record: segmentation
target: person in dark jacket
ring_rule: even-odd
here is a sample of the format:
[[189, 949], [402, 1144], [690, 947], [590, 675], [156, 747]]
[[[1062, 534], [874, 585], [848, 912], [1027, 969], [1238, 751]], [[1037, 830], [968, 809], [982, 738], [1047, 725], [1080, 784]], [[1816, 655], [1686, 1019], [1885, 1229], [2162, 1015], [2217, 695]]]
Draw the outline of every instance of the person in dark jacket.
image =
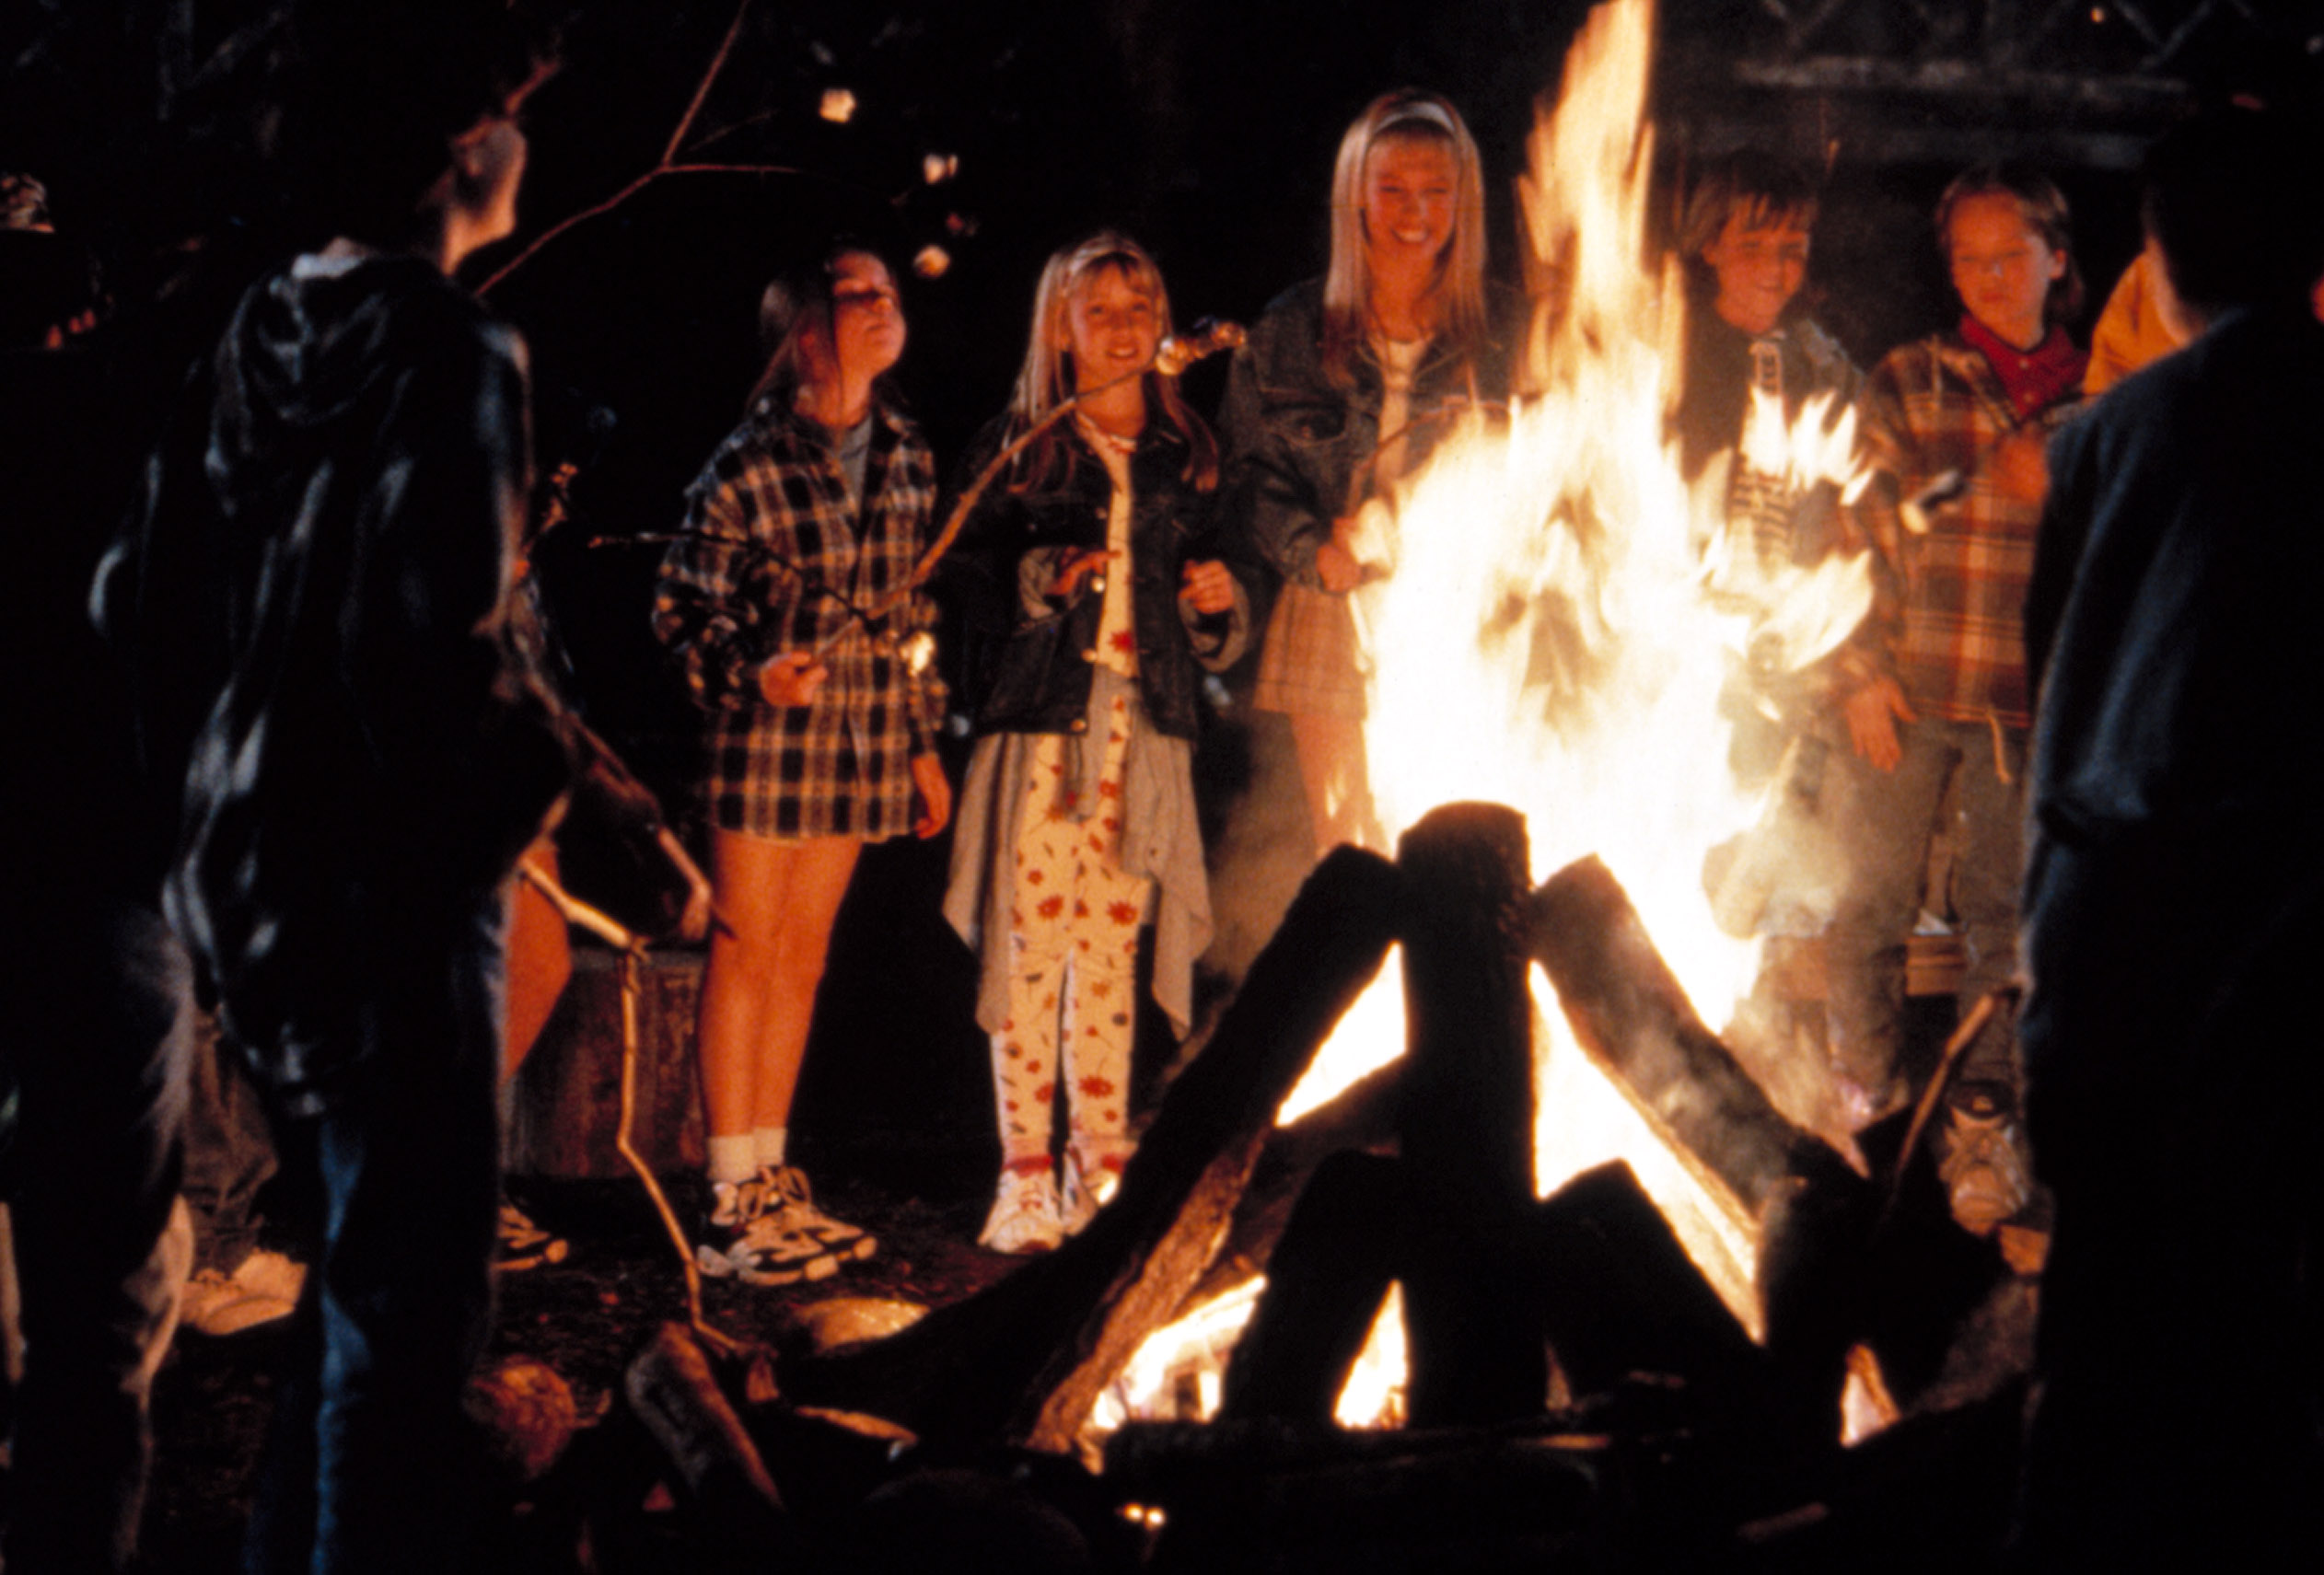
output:
[[1349, 596], [1373, 569], [1363, 562], [1359, 512], [1422, 463], [1461, 411], [1505, 398], [1513, 333], [1485, 282], [1486, 226], [1479, 154], [1457, 110], [1435, 95], [1403, 88], [1381, 96], [1348, 128], [1339, 150], [1331, 189], [1330, 261], [1326, 277], [1296, 286], [1272, 303], [1234, 360], [1222, 419], [1227, 444], [1226, 529], [1281, 579], [1261, 656], [1252, 705], [1288, 715], [1319, 854], [1346, 840], [1380, 845], [1363, 743], [1365, 653], [1360, 650]]
[[2199, 337], [2126, 379], [2055, 437], [2026, 611], [2027, 658], [2039, 684], [2023, 921], [2029, 986], [2020, 1024], [2033, 1157], [2057, 1209], [2043, 1286], [2020, 1536], [2028, 1569], [2300, 1568], [2314, 1562], [2324, 1528], [2318, 1379], [2320, 1070], [2311, 989], [2324, 936], [2324, 829], [2315, 801], [2324, 772], [2324, 649], [2314, 636], [2314, 601], [2324, 578], [2324, 336], [2307, 297], [2324, 263], [2317, 145], [2262, 114], [2239, 110], [2185, 125], [2153, 154], [2143, 213], [2170, 289]]
[[180, 1132], [194, 1046], [189, 960], [159, 912], [179, 787], [143, 770], [125, 693], [86, 612], [89, 579], [128, 502], [159, 381], [109, 322], [66, 333], [88, 308], [87, 254], [29, 208], [31, 184], [0, 176], [0, 217], [40, 219], [40, 227], [1, 228], [0, 396], [0, 499], [10, 563], [0, 591], [0, 657], [17, 679], [0, 688], [0, 723], [11, 746], [0, 757], [0, 795], [10, 810], [0, 849], [0, 987], [10, 1005], [0, 1025], [0, 1184], [6, 1204], [24, 1364], [12, 1396], [4, 1562], [10, 1571], [114, 1571], [132, 1566], [152, 1446], [148, 1407], [152, 1381], [172, 1338], [193, 1243], [183, 1210], [172, 1211], [180, 1174]]
[[[1191, 1021], [1191, 967], [1210, 936], [1210, 911], [1191, 779], [1198, 663], [1220, 670], [1239, 656], [1249, 627], [1248, 596], [1212, 546], [1210, 507], [1218, 466], [1214, 438], [1153, 363], [1171, 322], [1159, 269], [1136, 242], [1106, 231], [1052, 257], [1039, 284], [1027, 357], [1009, 411], [984, 430], [963, 469], [970, 485], [1014, 440], [1035, 434], [981, 498], [962, 534], [961, 555], [987, 594], [978, 598], [993, 651], [973, 706], [978, 740], [964, 789], [946, 914], [983, 961], [978, 1019], [990, 1035], [1005, 1166], [981, 1242], [1005, 1253], [1053, 1245], [1092, 1215], [1131, 1152], [1126, 1127], [1140, 928], [1156, 927], [1153, 992], [1181, 1035]], [[1062, 1072], [1071, 1120], [1062, 1189], [1052, 1168], [1052, 1109]]]
[[468, 253], [510, 233], [527, 145], [514, 116], [538, 57], [505, 10], [477, 7], [308, 12], [294, 41], [314, 91], [292, 109], [284, 145], [310, 160], [310, 215], [331, 238], [260, 280], [192, 384], [147, 470], [142, 500], [93, 593], [100, 623], [122, 656], [150, 758], [183, 765], [184, 818], [167, 895], [171, 920], [218, 988], [221, 1013], [266, 1087], [288, 1152], [308, 1157], [321, 1195], [321, 1226], [249, 1535], [251, 1570], [417, 1570], [456, 1567], [463, 1514], [461, 1389], [487, 1331], [497, 1192], [497, 1073], [505, 877], [573, 779], [576, 757], [571, 723], [511, 631], [510, 570], [530, 482], [524, 347], [448, 277]]

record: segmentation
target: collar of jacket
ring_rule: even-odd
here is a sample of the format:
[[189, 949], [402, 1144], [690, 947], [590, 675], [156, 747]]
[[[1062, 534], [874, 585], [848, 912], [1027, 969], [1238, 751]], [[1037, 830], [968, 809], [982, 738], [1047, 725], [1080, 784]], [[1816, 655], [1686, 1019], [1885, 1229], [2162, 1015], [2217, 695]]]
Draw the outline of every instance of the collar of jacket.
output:
[[[1310, 279], [1292, 287], [1267, 308], [1268, 317], [1281, 310], [1295, 314], [1301, 353], [1321, 366], [1323, 335], [1323, 280]], [[1474, 361], [1477, 367], [1504, 356], [1522, 320], [1513, 294], [1498, 284], [1487, 283], [1485, 334]], [[1447, 337], [1434, 335], [1413, 373], [1414, 389], [1428, 388], [1459, 368], [1461, 363]], [[1379, 394], [1385, 384], [1367, 335], [1358, 344], [1352, 366], [1358, 387], [1368, 395]]]

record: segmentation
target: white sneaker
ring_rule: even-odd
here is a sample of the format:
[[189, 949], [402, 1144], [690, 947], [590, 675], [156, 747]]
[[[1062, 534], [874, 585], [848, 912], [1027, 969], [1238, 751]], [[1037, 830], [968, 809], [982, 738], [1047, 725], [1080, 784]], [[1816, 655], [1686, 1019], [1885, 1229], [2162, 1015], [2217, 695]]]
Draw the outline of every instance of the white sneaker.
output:
[[1047, 1167], [1037, 1171], [1005, 1168], [998, 1182], [994, 1203], [978, 1240], [980, 1245], [999, 1253], [1017, 1254], [1052, 1249], [1061, 1245], [1064, 1234], [1053, 1174]]
[[778, 1287], [822, 1280], [839, 1271], [841, 1258], [812, 1235], [775, 1218], [764, 1173], [738, 1183], [712, 1183], [712, 1210], [696, 1234], [696, 1265], [703, 1274], [715, 1278], [735, 1278], [751, 1285]]
[[762, 1206], [752, 1228], [762, 1236], [805, 1236], [841, 1262], [869, 1258], [877, 1249], [877, 1238], [856, 1226], [829, 1215], [813, 1203], [808, 1178], [797, 1166], [762, 1166], [757, 1178], [762, 1187]]

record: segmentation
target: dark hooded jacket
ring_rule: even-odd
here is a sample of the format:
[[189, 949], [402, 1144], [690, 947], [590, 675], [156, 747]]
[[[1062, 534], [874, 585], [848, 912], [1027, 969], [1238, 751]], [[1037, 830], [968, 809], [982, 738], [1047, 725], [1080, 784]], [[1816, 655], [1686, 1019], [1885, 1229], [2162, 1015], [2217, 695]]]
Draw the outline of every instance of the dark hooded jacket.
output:
[[569, 722], [511, 631], [509, 573], [530, 481], [522, 343], [424, 261], [380, 256], [344, 263], [307, 257], [264, 280], [245, 296], [215, 353], [197, 373], [146, 472], [139, 505], [99, 573], [92, 609], [127, 668], [149, 778], [186, 782], [179, 849], [166, 896], [172, 917], [219, 987], [226, 1013], [261, 1072], [297, 1107], [319, 1106], [363, 1036], [349, 1032], [366, 1001], [424, 956], [503, 879], [571, 777], [575, 750]]

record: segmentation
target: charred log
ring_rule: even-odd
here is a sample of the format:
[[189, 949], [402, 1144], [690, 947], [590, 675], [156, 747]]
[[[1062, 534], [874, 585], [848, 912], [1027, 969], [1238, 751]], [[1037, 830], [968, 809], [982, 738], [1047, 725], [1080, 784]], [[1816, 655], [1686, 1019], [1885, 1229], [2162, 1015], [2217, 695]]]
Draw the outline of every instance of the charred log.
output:
[[1407, 1272], [1404, 1165], [1397, 1159], [1352, 1152], [1334, 1155], [1316, 1169], [1267, 1265], [1267, 1286], [1239, 1338], [1225, 1375], [1219, 1416], [1222, 1421], [1270, 1420], [1327, 1425], [1390, 1283]]
[[1527, 926], [1528, 844], [1524, 817], [1504, 806], [1466, 803], [1435, 809], [1402, 837], [1398, 853], [1408, 898], [1402, 944], [1409, 1046], [1398, 1123], [1406, 1207], [1443, 1228], [1409, 1233], [1403, 1280], [1409, 1361], [1409, 1414], [1416, 1425], [1489, 1422], [1540, 1413], [1548, 1381], [1538, 1312], [1507, 1266], [1518, 1259], [1533, 1205], [1533, 1072]]
[[[1765, 1319], [1766, 1346], [1805, 1433], [1829, 1437], [1834, 1430], [1849, 1348], [1863, 1342], [1876, 1354], [1891, 1393], [1908, 1406], [1935, 1382], [1959, 1333], [2008, 1275], [1996, 1242], [1970, 1235], [1955, 1222], [1933, 1156], [1924, 1146], [1905, 1164], [1891, 1204], [1874, 1185], [1843, 1171], [1841, 1177], [1795, 1178], [1772, 1197], [1763, 1222], [1759, 1278]], [[1857, 1136], [1866, 1157], [1882, 1172], [1895, 1164], [1910, 1113], [1900, 1111]]]
[[942, 1309], [890, 1338], [798, 1363], [784, 1372], [785, 1392], [799, 1401], [872, 1411], [946, 1444], [976, 1445], [1040, 1438], [1054, 1448], [1080, 1423], [1078, 1414], [1145, 1334], [1174, 1315], [1216, 1249], [1234, 1203], [1282, 1100], [1337, 1021], [1376, 973], [1397, 928], [1403, 884], [1396, 870], [1377, 856], [1346, 847], [1330, 854], [1309, 878], [1204, 1049], [1178, 1079], [1124, 1175], [1119, 1194], [1082, 1234], [978, 1295]]
[[1160, 1531], [1149, 1568], [1206, 1570], [1558, 1569], [1593, 1525], [1616, 1465], [1609, 1439], [1562, 1434], [1553, 1423], [1505, 1428], [1368, 1432], [1263, 1422], [1208, 1426], [1133, 1425], [1117, 1433], [1108, 1449], [1106, 1480], [1129, 1500], [1159, 1511]]
[[1348, 1152], [1376, 1153], [1394, 1151], [1396, 1116], [1401, 1098], [1403, 1062], [1400, 1058], [1373, 1071], [1332, 1098], [1269, 1134], [1234, 1215], [1227, 1238], [1189, 1300], [1198, 1304], [1227, 1291], [1262, 1272], [1272, 1273], [1280, 1240], [1319, 1167], [1335, 1154]]
[[1601, 862], [1591, 856], [1570, 864], [1544, 884], [1532, 898], [1532, 950], [1556, 988], [1561, 1006], [1586, 1053], [1624, 1085], [1654, 1120], [1753, 1217], [1777, 1187], [1795, 1173], [1824, 1171], [1840, 1163], [1828, 1147], [1785, 1119], [1697, 1014], [1619, 884]]

